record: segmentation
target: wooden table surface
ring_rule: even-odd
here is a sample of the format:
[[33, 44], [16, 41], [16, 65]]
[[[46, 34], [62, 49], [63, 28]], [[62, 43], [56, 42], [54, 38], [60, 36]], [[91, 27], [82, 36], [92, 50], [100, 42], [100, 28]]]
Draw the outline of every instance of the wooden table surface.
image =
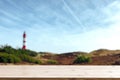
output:
[[21, 78], [120, 78], [120, 66], [75, 66], [69, 65], [67, 66], [59, 65], [60, 66], [56, 65], [52, 66], [48, 65], [49, 66], [45, 65], [29, 65], [31, 66], [25, 65], [14, 65], [16, 66], [10, 65], [1, 65], [0, 68], [0, 78], [8, 77], [9, 78], [17, 77], [18, 79], [18, 77]]

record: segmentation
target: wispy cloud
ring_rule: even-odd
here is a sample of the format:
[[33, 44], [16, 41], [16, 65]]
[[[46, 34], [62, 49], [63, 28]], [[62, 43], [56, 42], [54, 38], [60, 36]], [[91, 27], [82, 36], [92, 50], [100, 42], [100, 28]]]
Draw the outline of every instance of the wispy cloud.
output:
[[26, 31], [27, 35], [27, 48], [30, 49], [38, 51], [47, 51], [56, 52], [61, 53], [59, 52], [82, 51], [90, 51], [94, 49], [103, 48], [116, 49], [120, 47], [118, 42], [120, 41], [118, 37], [120, 33], [119, 29], [120, 23], [119, 25], [120, 19], [120, 15], [119, 17], [120, 11], [120, 1], [118, 0], [106, 0], [102, 1], [94, 0], [87, 1], [83, 0], [70, 0], [72, 1], [66, 0], [62, 0], [58, 1], [54, 0], [34, 0], [36, 1], [30, 0], [19, 0], [21, 1], [15, 0], [14, 1], [8, 0], [0, 0], [0, 34], [1, 44], [9, 44], [16, 48], [16, 46], [21, 47], [22, 45], [22, 34], [24, 30]]
[[80, 18], [79, 20], [78, 16], [76, 16], [76, 14], [74, 12], [65, 1], [66, 0], [62, 0], [65, 6], [67, 11], [73, 16], [78, 23], [80, 27], [84, 30], [85, 26], [82, 22], [81, 24]]

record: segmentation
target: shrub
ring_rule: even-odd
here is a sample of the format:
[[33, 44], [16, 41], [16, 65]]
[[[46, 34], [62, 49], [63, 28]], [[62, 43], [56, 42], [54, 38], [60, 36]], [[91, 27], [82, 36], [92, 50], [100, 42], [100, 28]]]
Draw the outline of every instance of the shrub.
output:
[[12, 54], [9, 54], [9, 62], [12, 63], [17, 63], [21, 62], [21, 59], [18, 57]]
[[6, 46], [1, 46], [0, 48], [0, 52], [4, 52], [10, 54], [25, 54], [33, 57], [37, 56], [37, 52], [29, 50], [16, 49], [15, 49], [8, 45], [4, 45]]
[[25, 54], [20, 54], [22, 55], [19, 55], [22, 60], [23, 61], [31, 63], [41, 64], [42, 62], [40, 60], [34, 59], [34, 58], [30, 56]]
[[15, 63], [23, 61], [26, 62], [39, 64], [43, 63], [41, 61], [33, 58], [33, 57], [37, 56], [37, 52], [29, 50], [15, 49], [10, 46], [6, 45], [5, 46], [1, 46], [0, 48], [0, 52], [3, 54], [0, 54], [0, 62], [9, 63]]
[[84, 55], [81, 55], [77, 56], [77, 57], [74, 61], [73, 63], [77, 64], [78, 63], [87, 63], [92, 61], [90, 57]]
[[47, 64], [57, 64], [59, 63], [55, 60], [49, 60], [48, 59]]
[[5, 63], [17, 63], [21, 62], [21, 59], [18, 57], [11, 54], [2, 53], [1, 55], [0, 53], [0, 62]]
[[11, 46], [5, 45], [6, 46], [1, 46], [0, 51], [1, 52], [5, 52], [9, 54], [14, 54], [15, 52], [15, 48], [14, 50]]
[[37, 64], [41, 64], [43, 63], [39, 60], [35, 60], [35, 63]]
[[27, 54], [33, 57], [37, 56], [38, 53], [30, 50], [26, 50]]
[[26, 62], [34, 62], [33, 58], [28, 55], [24, 54], [21, 54], [19, 55], [22, 60]]

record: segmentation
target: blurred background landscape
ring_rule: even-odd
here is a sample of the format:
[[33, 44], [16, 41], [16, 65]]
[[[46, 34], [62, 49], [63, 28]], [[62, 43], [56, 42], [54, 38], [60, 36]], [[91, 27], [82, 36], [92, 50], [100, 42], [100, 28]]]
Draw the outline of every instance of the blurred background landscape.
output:
[[6, 44], [10, 45], [14, 48], [21, 48], [22, 44], [22, 39], [21, 34], [22, 36], [23, 31], [26, 31], [27, 37], [27, 42], [26, 44], [28, 49], [40, 52], [40, 51], [45, 52], [61, 53], [79, 51], [90, 52], [101, 48], [108, 49], [120, 49], [120, 40], [119, 36], [120, 32], [120, 1], [118, 0], [89, 0], [58, 0], [60, 1], [52, 0], [34, 0], [36, 1], [30, 0], [19, 0], [21, 1], [15, 0], [0, 0], [0, 45], [6, 45]]
[[[60, 1], [52, 0], [17, 0], [0, 0], [0, 46], [1, 44], [0, 51], [0, 64], [2, 65], [6, 64], [9, 65], [13, 64], [22, 65], [22, 64], [26, 65], [35, 65], [33, 64], [42, 65], [119, 65], [120, 63], [120, 36], [119, 38], [120, 32], [120, 1], [118, 0], [83, 0], [58, 0]], [[23, 31], [25, 31], [27, 36], [22, 39], [22, 35]], [[22, 49], [22, 45], [24, 45], [25, 50]]]
[[95, 50], [89, 53], [85, 52], [73, 52], [63, 53], [57, 54], [59, 53], [43, 52], [38, 52], [27, 49], [25, 50], [18, 48], [19, 49], [15, 49], [10, 46], [6, 45], [7, 46], [1, 46], [0, 49], [0, 64], [3, 65], [120, 65], [120, 50], [111, 50], [103, 49]]

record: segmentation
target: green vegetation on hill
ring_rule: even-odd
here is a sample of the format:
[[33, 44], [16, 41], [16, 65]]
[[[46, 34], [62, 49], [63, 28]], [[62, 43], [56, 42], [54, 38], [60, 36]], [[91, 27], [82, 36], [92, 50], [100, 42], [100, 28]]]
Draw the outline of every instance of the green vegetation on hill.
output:
[[0, 63], [15, 63], [26, 62], [36, 64], [40, 64], [43, 63], [39, 60], [32, 58], [36, 56], [37, 56], [37, 52], [36, 52], [29, 50], [15, 49], [10, 46], [6, 45], [7, 46], [1, 46], [0, 49]]
[[17, 64], [35, 64], [52, 65], [65, 65], [74, 64], [72, 65], [80, 64], [84, 65], [89, 64], [95, 65], [100, 64], [100, 65], [107, 64], [117, 65], [120, 64], [120, 50], [111, 50], [103, 49], [95, 50], [89, 53], [83, 52], [71, 52], [58, 54], [54, 53], [46, 52], [37, 52], [33, 51], [26, 49], [28, 50], [16, 49], [11, 47], [11, 46], [6, 45], [4, 46], [0, 46], [0, 64], [8, 63]]
[[59, 63], [55, 60], [49, 60], [48, 59], [47, 64], [57, 64]]
[[75, 64], [84, 63], [88, 63], [92, 61], [90, 57], [86, 55], [78, 55], [76, 59], [75, 59], [73, 63]]
[[12, 54], [2, 53], [0, 53], [0, 62], [7, 63], [17, 63], [21, 62], [21, 59], [18, 57]]
[[16, 49], [12, 48], [11, 46], [5, 45], [6, 46], [1, 46], [0, 48], [0, 52], [4, 52], [10, 54], [25, 54], [30, 56], [34, 56], [32, 57], [37, 56], [37, 52], [36, 52], [29, 50]]

